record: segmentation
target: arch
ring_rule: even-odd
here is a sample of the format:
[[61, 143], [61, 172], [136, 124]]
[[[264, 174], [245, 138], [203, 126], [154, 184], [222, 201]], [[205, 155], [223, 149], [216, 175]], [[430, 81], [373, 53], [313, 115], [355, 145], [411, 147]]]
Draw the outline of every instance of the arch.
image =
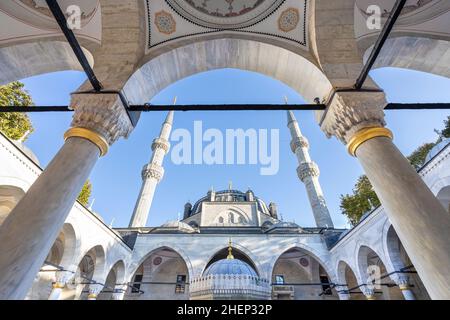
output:
[[400, 241], [392, 225], [388, 219], [383, 227], [382, 242], [383, 240], [383, 249], [388, 261], [385, 261], [392, 267], [392, 271], [397, 271], [406, 266], [402, 261], [400, 253]]
[[87, 299], [88, 292], [90, 283], [98, 281], [99, 282], [103, 282], [105, 275], [104, 276], [105, 268], [105, 251], [102, 245], [96, 245], [87, 250], [86, 250], [79, 261], [74, 282], [75, 280], [75, 299]]
[[70, 223], [64, 223], [63, 227], [61, 232], [64, 234], [65, 244], [64, 248], [64, 252], [61, 259], [60, 265], [66, 268], [73, 265], [79, 249], [80, 244], [80, 240], [75, 230], [74, 226]]
[[361, 283], [366, 284], [370, 284], [369, 278], [370, 275], [368, 270], [369, 266], [378, 266], [378, 272], [374, 274], [372, 280], [377, 281], [372, 283], [377, 284], [374, 289], [374, 296], [378, 301], [379, 299], [386, 300], [404, 300], [403, 295], [393, 279], [393, 275], [387, 270], [386, 265], [381, 256], [370, 247], [363, 245], [359, 247], [358, 254], [358, 271], [360, 274]]
[[98, 296], [97, 300], [111, 300], [116, 289], [121, 289], [124, 281], [125, 275], [125, 265], [123, 260], [119, 260], [113, 264], [113, 265], [109, 270], [104, 282], [104, 286], [101, 292]]
[[224, 37], [225, 38], [196, 42], [177, 48], [160, 55], [145, 63], [130, 77], [124, 87], [124, 91], [128, 99], [134, 103], [143, 103], [147, 102], [160, 91], [171, 84], [186, 77], [202, 72], [216, 69], [233, 68], [257, 72], [279, 80], [290, 86], [302, 95], [306, 100], [311, 102], [317, 97], [322, 98], [328, 95], [331, 89], [331, 84], [317, 66], [302, 56], [277, 46], [255, 41]]
[[[239, 252], [246, 259], [242, 261], [244, 261], [248, 263], [254, 268], [256, 272], [260, 277], [263, 276], [262, 271], [263, 273], [263, 268], [259, 261], [253, 253], [248, 249], [244, 246], [236, 242], [232, 242], [233, 256], [235, 252]], [[227, 252], [228, 247], [222, 247], [217, 249], [215, 249], [213, 255], [212, 253], [207, 260], [206, 258], [206, 262], [200, 274], [203, 274], [209, 265], [215, 261], [216, 260], [213, 261], [214, 257], [218, 255], [221, 251], [226, 250], [226, 251], [228, 255], [228, 250]]]
[[[450, 57], [445, 53], [450, 51], [450, 41], [420, 37], [406, 36], [398, 36], [387, 40], [383, 50], [380, 53], [372, 69], [387, 67], [392, 67], [415, 70], [449, 78], [450, 76]], [[364, 53], [364, 62], [366, 62], [373, 48], [373, 44], [366, 49], [361, 49]], [[416, 54], [420, 52], [425, 54]], [[432, 59], [428, 57], [436, 57]]]
[[130, 289], [127, 294], [127, 298], [132, 300], [141, 299], [162, 300], [169, 299], [176, 300], [189, 298], [188, 292], [189, 292], [188, 285], [191, 278], [192, 274], [186, 261], [179, 252], [168, 246], [161, 246], [152, 250], [143, 257], [133, 271], [131, 281], [133, 289]]
[[[356, 256], [357, 266], [357, 274], [358, 278], [361, 283], [365, 283], [369, 275], [367, 271], [369, 265], [368, 258], [374, 258], [375, 256], [379, 258], [378, 264], [381, 263], [385, 267], [386, 265], [383, 260], [384, 256], [380, 254], [377, 250], [370, 246], [365, 244], [360, 244], [362, 245], [357, 246], [356, 252], [357, 252]], [[388, 272], [386, 268], [385, 272]]]
[[339, 283], [338, 290], [347, 290], [351, 300], [364, 300], [366, 299], [359, 285], [358, 279], [353, 269], [351, 268], [349, 263], [341, 259], [337, 264], [336, 270]]
[[436, 196], [443, 206], [447, 211], [450, 211], [450, 185], [448, 186], [446, 186], [440, 189]]
[[1, 185], [0, 188], [0, 227], [3, 222], [12, 210], [23, 196], [24, 196], [25, 192], [22, 188], [16, 186], [10, 185]]
[[113, 265], [112, 269], [114, 269], [116, 273], [117, 283], [118, 284], [123, 284], [123, 283], [125, 280], [125, 264], [123, 260], [119, 260]]
[[[13, 81], [46, 73], [68, 70], [73, 70], [82, 71], [83, 69], [74, 55], [70, 46], [67, 42], [59, 41], [46, 41], [42, 41], [18, 44], [6, 47], [0, 48], [0, 85], [6, 84]], [[91, 65], [94, 63], [92, 54], [86, 49], [82, 49]]]
[[396, 271], [398, 271], [406, 267], [413, 266], [408, 270], [414, 272], [406, 275], [407, 276], [411, 285], [411, 290], [414, 294], [417, 299], [422, 300], [426, 300], [430, 299], [429, 295], [420, 277], [417, 273], [414, 273], [415, 269], [396, 232], [394, 228], [391, 223], [386, 223], [385, 227], [383, 231], [383, 244], [385, 249], [386, 255], [389, 259], [393, 265]]
[[[210, 265], [211, 265], [215, 262], [224, 259], [226, 259], [228, 255], [228, 247], [223, 247], [222, 249], [218, 250], [208, 259], [206, 264], [203, 269], [201, 274], [203, 275]], [[260, 272], [255, 264], [251, 258], [245, 253], [237, 248], [236, 249], [233, 244], [232, 251], [232, 255], [233, 253], [234, 258], [245, 262], [253, 268], [258, 275], [260, 275]]]
[[313, 257], [325, 270], [325, 272], [329, 275], [332, 280], [336, 279], [334, 271], [325, 263], [324, 259], [319, 256], [321, 256], [319, 252], [315, 250], [311, 247], [303, 244], [301, 243], [295, 243], [286, 247], [284, 251], [275, 258], [277, 259], [272, 259], [270, 263], [269, 268], [270, 276], [272, 273], [272, 271], [276, 262], [279, 258], [282, 255], [286, 252], [290, 250], [297, 249], [305, 252], [309, 255]]
[[186, 265], [188, 270], [188, 274], [189, 278], [193, 278], [194, 274], [193, 268], [189, 258], [185, 252], [179, 247], [175, 245], [169, 245], [158, 243], [155, 247], [139, 259], [137, 263], [132, 263], [128, 268], [128, 274], [127, 278], [129, 282], [131, 278], [132, 278], [140, 266], [152, 255], [160, 250], [165, 249], [170, 250], [178, 254], [184, 261]]
[[[283, 251], [276, 259], [271, 268], [271, 283], [275, 286], [273, 290], [273, 299], [320, 299], [337, 298], [336, 291], [332, 289], [333, 287], [327, 284], [333, 283], [335, 278], [333, 274], [328, 271], [329, 269], [327, 265], [313, 253], [298, 246], [294, 246]], [[305, 283], [311, 283], [311, 286], [305, 286]], [[282, 284], [276, 281], [282, 279]], [[281, 292], [279, 292], [279, 286], [281, 286]], [[322, 285], [316, 285], [322, 282]]]

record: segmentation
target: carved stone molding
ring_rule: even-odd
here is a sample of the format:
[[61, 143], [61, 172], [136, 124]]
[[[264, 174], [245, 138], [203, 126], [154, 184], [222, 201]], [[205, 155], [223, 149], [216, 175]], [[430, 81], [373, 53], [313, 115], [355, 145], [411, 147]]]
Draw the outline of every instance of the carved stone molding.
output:
[[315, 177], [319, 176], [320, 172], [318, 167], [316, 163], [312, 162], [304, 162], [299, 165], [297, 169], [297, 173], [299, 178], [302, 182], [308, 177]]
[[142, 179], [154, 178], [155, 179], [159, 182], [162, 178], [164, 174], [164, 168], [156, 164], [152, 163], [144, 165], [144, 166], [142, 170]]
[[304, 137], [297, 137], [292, 139], [290, 144], [292, 152], [295, 153], [298, 148], [309, 148], [309, 144], [308, 140]]
[[86, 94], [76, 93], [72, 95], [70, 107], [75, 110], [71, 126], [76, 127], [86, 128], [98, 133], [111, 145], [120, 137], [127, 138], [134, 128], [123, 104], [118, 94], [104, 94], [92, 93]]
[[162, 149], [166, 152], [164, 153], [167, 154], [170, 148], [170, 144], [167, 140], [160, 138], [155, 138], [153, 141], [151, 148], [152, 148], [152, 151], [154, 151], [157, 149]]
[[383, 108], [387, 105], [384, 92], [337, 92], [332, 99], [326, 112], [320, 123], [322, 129], [328, 137], [335, 136], [346, 145], [355, 132], [367, 127], [384, 127], [385, 125]]

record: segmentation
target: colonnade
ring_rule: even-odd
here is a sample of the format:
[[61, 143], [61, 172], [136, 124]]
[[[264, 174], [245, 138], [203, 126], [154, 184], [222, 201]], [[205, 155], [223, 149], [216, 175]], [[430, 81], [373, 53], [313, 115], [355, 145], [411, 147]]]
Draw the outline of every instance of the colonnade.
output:
[[[450, 221], [448, 214], [392, 141], [393, 133], [385, 127], [383, 108], [385, 104], [383, 92], [347, 92], [335, 94], [320, 122], [323, 131], [330, 136], [335, 136], [347, 145], [350, 154], [358, 159], [386, 210], [387, 214], [431, 297], [435, 299], [449, 298], [450, 278], [450, 240], [448, 236]], [[117, 94], [80, 94], [73, 94], [71, 105], [75, 111], [72, 126], [65, 134], [65, 144], [5, 220], [0, 231], [0, 289], [0, 299], [23, 299], [59, 232], [84, 182], [88, 177], [99, 157], [105, 155], [109, 147], [120, 137], [127, 137], [132, 130], [133, 126], [123, 104]], [[66, 278], [62, 276], [55, 284], [51, 298], [56, 298]], [[95, 299], [101, 290], [99, 286], [90, 286], [89, 299]], [[406, 287], [402, 285], [405, 298], [413, 298]], [[363, 293], [370, 299], [373, 294], [369, 289]], [[21, 241], [17, 241], [17, 234], [21, 234]]]

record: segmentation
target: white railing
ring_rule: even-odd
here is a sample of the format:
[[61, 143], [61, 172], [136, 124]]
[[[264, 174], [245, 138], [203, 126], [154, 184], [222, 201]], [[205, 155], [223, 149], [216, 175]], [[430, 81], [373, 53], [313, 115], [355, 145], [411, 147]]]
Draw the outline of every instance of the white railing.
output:
[[221, 275], [211, 275], [195, 278], [190, 283], [190, 295], [195, 298], [201, 296], [211, 295], [215, 298], [239, 296], [240, 298], [259, 299], [269, 299], [271, 295], [271, 287], [268, 280], [258, 277], [248, 275], [226, 274]]

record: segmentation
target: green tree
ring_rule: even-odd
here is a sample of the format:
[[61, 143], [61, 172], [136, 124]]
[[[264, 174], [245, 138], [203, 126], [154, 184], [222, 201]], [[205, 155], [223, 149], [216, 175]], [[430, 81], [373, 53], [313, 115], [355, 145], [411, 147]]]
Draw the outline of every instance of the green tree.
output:
[[78, 196], [77, 200], [85, 206], [87, 206], [89, 202], [90, 197], [92, 192], [92, 185], [90, 181], [89, 182], [89, 178], [84, 184], [81, 191]]
[[425, 162], [426, 157], [430, 151], [436, 144], [437, 143], [425, 143], [419, 147], [412, 153], [407, 157], [407, 158], [413, 167], [417, 170], [421, 168]]
[[[28, 116], [24, 113], [12, 112], [0, 113], [0, 130], [9, 138], [15, 140], [21, 139], [25, 140], [24, 134], [33, 132], [33, 126]], [[18, 81], [16, 81], [0, 87], [0, 106], [29, 106], [33, 105], [32, 98], [24, 88], [24, 84]]]
[[354, 187], [352, 194], [341, 195], [340, 200], [341, 200], [340, 207], [342, 211], [342, 214], [346, 215], [352, 225], [356, 225], [364, 214], [380, 205], [380, 202], [369, 180], [366, 175], [361, 175], [358, 179]]
[[444, 119], [444, 129], [440, 131], [440, 136], [446, 138], [450, 138], [450, 117], [449, 115], [445, 121]]

